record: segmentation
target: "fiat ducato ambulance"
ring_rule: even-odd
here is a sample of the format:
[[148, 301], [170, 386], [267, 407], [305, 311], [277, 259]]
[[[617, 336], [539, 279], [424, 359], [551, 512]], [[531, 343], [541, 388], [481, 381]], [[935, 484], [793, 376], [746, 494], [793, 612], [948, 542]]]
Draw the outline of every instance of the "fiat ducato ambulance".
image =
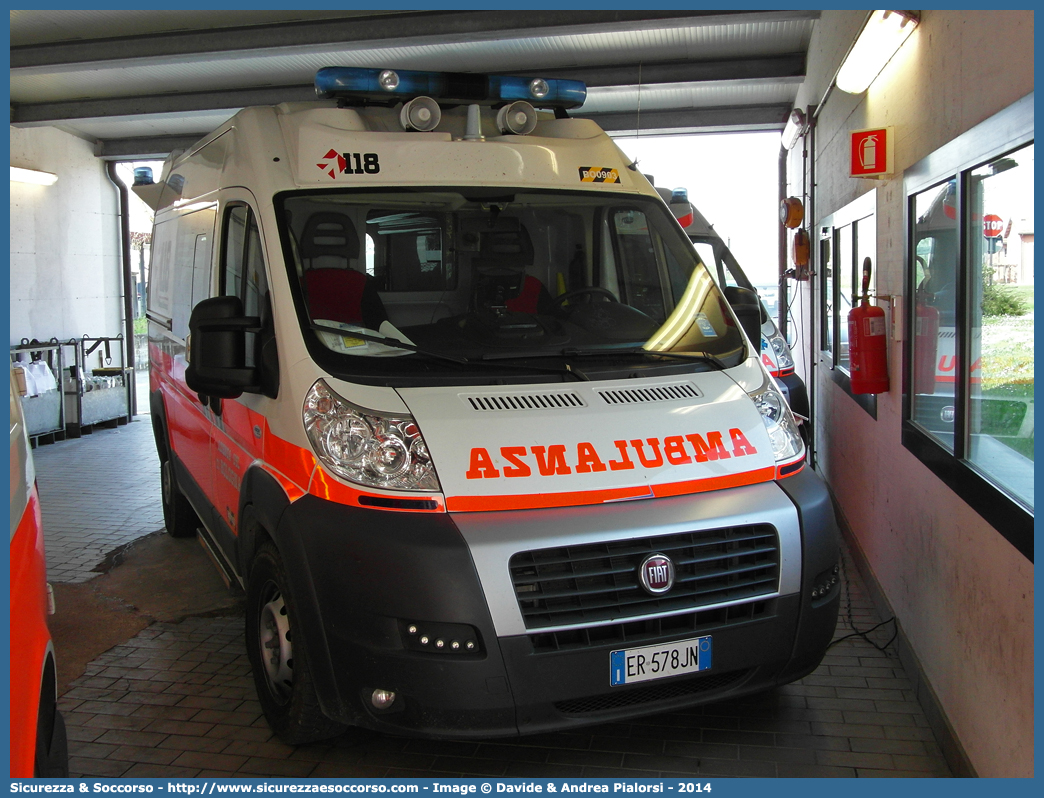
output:
[[422, 736], [485, 737], [533, 733], [660, 712], [759, 691], [800, 678], [816, 667], [830, 642], [838, 609], [838, 537], [828, 491], [809, 467], [793, 418], [744, 331], [757, 335], [756, 298], [737, 294], [730, 305], [657, 192], [593, 121], [569, 117], [587, 92], [579, 81], [331, 67], [318, 72], [316, 102], [245, 109], [188, 151], [172, 154], [155, 184], [144, 176], [136, 190], [156, 208], [149, 293], [151, 397], [167, 528], [175, 536], [200, 533], [215, 559], [246, 594], [246, 641], [264, 714], [281, 738], [292, 743], [332, 736], [348, 725]]
[[[753, 291], [757, 291], [724, 241], [699, 210], [689, 200], [688, 190], [684, 188], [667, 189], [656, 187], [660, 196], [667, 203], [719, 286], [731, 292], [737, 287]], [[758, 291], [761, 308], [761, 325], [759, 335], [753, 340], [758, 344], [762, 361], [770, 375], [775, 378], [793, 414], [804, 441], [808, 442], [807, 423], [810, 411], [807, 390], [802, 378], [796, 373], [796, 363], [790, 346], [773, 319], [768, 307], [763, 291]]]

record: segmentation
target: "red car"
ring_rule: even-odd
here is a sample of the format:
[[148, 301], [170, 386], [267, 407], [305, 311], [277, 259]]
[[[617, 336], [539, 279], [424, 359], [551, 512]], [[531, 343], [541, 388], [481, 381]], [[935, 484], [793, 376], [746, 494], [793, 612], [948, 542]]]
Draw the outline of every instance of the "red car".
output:
[[11, 521], [10, 562], [11, 613], [10, 618], [10, 763], [10, 777], [68, 777], [67, 741], [64, 722], [57, 708], [56, 666], [53, 645], [46, 621], [53, 603], [46, 580], [46, 566], [39, 499], [35, 482], [35, 473], [20, 400], [12, 379], [10, 407], [10, 514]]

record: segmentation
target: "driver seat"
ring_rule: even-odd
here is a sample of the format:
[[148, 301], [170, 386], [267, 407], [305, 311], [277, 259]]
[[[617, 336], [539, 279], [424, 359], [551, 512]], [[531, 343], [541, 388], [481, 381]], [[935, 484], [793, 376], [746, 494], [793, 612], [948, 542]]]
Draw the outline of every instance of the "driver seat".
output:
[[321, 319], [362, 326], [376, 331], [388, 317], [373, 280], [366, 274], [351, 267], [351, 260], [359, 258], [359, 239], [350, 218], [344, 214], [333, 212], [318, 212], [311, 215], [305, 223], [298, 249], [304, 269], [302, 279], [310, 317], [313, 321]]
[[534, 251], [531, 239], [525, 227], [515, 217], [499, 218], [492, 230], [485, 230], [480, 233], [480, 249], [471, 262], [475, 273], [475, 291], [477, 304], [481, 307], [503, 305], [511, 312], [533, 314], [550, 312], [553, 306], [552, 296], [539, 279], [526, 273], [526, 268], [532, 264]]

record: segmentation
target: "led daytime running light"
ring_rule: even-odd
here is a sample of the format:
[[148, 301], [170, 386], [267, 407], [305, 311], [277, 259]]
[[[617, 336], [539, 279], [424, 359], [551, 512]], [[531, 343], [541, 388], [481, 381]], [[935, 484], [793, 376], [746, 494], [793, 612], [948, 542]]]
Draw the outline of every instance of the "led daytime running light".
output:
[[332, 391], [324, 380], [318, 380], [306, 395], [303, 413], [306, 433], [320, 461], [336, 475], [364, 486], [385, 489], [433, 492], [441, 489], [426, 445], [412, 416], [384, 415], [356, 408]]

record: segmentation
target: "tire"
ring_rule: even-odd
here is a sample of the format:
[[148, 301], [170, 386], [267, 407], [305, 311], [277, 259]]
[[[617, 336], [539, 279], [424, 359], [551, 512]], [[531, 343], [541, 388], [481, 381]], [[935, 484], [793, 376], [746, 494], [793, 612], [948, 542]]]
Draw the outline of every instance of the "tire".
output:
[[267, 721], [280, 740], [287, 744], [294, 745], [326, 739], [341, 734], [347, 727], [326, 717], [321, 710], [309, 668], [295, 607], [288, 589], [288, 582], [282, 561], [274, 545], [267, 542], [260, 547], [252, 563], [247, 586], [246, 643], [258, 697]]
[[167, 533], [173, 538], [190, 538], [196, 536], [198, 528], [202, 525], [200, 519], [178, 486], [174, 472], [172, 461], [167, 457], [161, 461], [161, 493], [164, 521]]
[[58, 710], [55, 692], [55, 668], [53, 659], [48, 657], [45, 667], [38, 712], [34, 766], [34, 778], [69, 778], [67, 733], [63, 718]]

